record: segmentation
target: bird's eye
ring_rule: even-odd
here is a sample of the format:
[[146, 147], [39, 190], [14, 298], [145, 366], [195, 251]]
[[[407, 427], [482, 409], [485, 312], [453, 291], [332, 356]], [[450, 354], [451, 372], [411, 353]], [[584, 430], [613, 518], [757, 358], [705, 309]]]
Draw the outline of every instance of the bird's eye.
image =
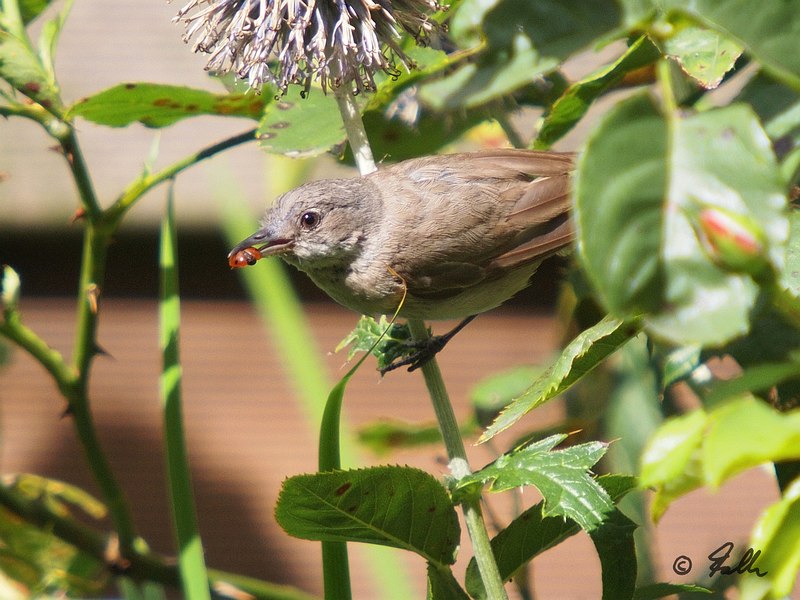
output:
[[315, 211], [308, 211], [303, 213], [300, 219], [300, 223], [303, 229], [310, 230], [314, 228], [318, 225], [321, 220], [321, 217], [319, 213]]

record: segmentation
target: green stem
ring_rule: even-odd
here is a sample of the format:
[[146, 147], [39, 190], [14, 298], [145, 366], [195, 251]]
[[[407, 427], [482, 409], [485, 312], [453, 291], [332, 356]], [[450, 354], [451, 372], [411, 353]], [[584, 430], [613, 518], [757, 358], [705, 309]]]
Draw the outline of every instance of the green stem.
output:
[[521, 149], [527, 148], [528, 146], [516, 130], [510, 121], [507, 115], [502, 114], [494, 118], [503, 130], [506, 136], [508, 141], [514, 148]]
[[32, 330], [22, 323], [19, 313], [15, 310], [5, 310], [4, 320], [0, 325], [0, 333], [28, 353], [48, 371], [53, 378], [62, 394], [71, 405], [75, 397], [75, 390], [76, 374], [65, 362], [61, 353], [53, 349]]
[[155, 173], [144, 175], [129, 185], [106, 212], [106, 218], [109, 223], [117, 223], [128, 209], [148, 191], [159, 184], [171, 179], [184, 170], [223, 151], [244, 143], [256, 140], [256, 129], [252, 129], [224, 140], [183, 158]]
[[92, 363], [99, 350], [96, 339], [97, 333], [100, 294], [103, 286], [108, 244], [113, 231], [100, 222], [102, 213], [77, 141], [72, 128], [68, 126], [68, 132], [59, 139], [77, 186], [86, 215], [86, 222], [78, 297], [76, 336], [72, 362], [76, 375], [73, 397], [68, 398], [75, 428], [91, 470], [100, 488], [117, 531], [123, 555], [130, 551], [135, 539], [133, 521], [122, 490], [101, 447], [91, 411], [88, 390]]
[[90, 223], [98, 223], [102, 214], [102, 210], [100, 206], [82, 153], [73, 127], [69, 123], [61, 122], [61, 127], [51, 132], [59, 141], [76, 185], [83, 208]]
[[[450, 470], [457, 481], [471, 473], [459, 427], [437, 362], [435, 357], [426, 363], [421, 368], [448, 454]], [[472, 543], [475, 559], [489, 600], [507, 600], [507, 595], [495, 560], [488, 533], [482, 516], [479, 497], [468, 497], [461, 504], [466, 526]], [[429, 332], [423, 321], [418, 319], [409, 319], [408, 323], [413, 339], [422, 342], [429, 338]]]

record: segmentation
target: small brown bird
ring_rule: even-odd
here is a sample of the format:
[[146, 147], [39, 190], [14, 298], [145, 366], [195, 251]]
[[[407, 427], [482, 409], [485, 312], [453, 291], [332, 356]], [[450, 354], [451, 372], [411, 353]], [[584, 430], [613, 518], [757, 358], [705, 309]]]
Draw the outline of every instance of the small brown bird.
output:
[[400, 162], [363, 177], [317, 181], [303, 185], [279, 197], [267, 211], [259, 230], [236, 246], [229, 255], [230, 266], [246, 266], [267, 255], [278, 255], [310, 276], [313, 281], [337, 302], [364, 315], [394, 314], [405, 295], [399, 316], [429, 320], [471, 317], [501, 304], [527, 285], [542, 260], [567, 248], [575, 236], [570, 218], [570, 178], [575, 156], [565, 153], [502, 149], [479, 152], [426, 157]]

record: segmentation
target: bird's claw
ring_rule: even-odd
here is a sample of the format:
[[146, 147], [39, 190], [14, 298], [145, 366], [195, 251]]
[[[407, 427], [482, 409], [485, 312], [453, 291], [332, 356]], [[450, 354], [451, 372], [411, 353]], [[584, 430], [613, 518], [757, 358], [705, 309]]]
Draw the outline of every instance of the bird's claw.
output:
[[407, 372], [412, 372], [423, 366], [436, 356], [444, 347], [452, 336], [448, 335], [442, 335], [440, 336], [435, 336], [419, 341], [408, 341], [403, 343], [412, 351], [404, 357], [396, 359], [387, 365], [378, 369], [382, 376], [389, 372], [408, 365]]

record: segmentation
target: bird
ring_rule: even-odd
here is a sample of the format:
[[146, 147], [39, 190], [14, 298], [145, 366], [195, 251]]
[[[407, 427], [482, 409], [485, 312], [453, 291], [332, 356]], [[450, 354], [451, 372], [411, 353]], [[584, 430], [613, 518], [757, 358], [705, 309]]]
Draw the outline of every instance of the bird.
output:
[[341, 305], [365, 315], [395, 314], [406, 319], [436, 320], [457, 319], [468, 321], [479, 314], [495, 308], [526, 287], [541, 262], [552, 255], [568, 252], [576, 235], [571, 216], [571, 177], [576, 159], [573, 153], [510, 149], [493, 149], [484, 151], [427, 156], [394, 163], [365, 176], [341, 179], [326, 179], [306, 183], [278, 197], [267, 210], [258, 230], [235, 246], [227, 256], [231, 267], [247, 266], [266, 256], [276, 255], [307, 274], [315, 284]]

